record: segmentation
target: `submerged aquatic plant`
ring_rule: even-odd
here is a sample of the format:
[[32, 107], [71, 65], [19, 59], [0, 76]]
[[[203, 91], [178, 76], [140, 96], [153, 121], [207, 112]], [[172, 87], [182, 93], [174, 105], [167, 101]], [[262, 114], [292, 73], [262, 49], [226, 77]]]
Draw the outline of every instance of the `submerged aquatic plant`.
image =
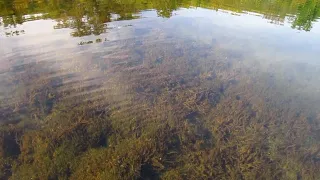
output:
[[[256, 72], [257, 76], [253, 77], [232, 66], [233, 60], [225, 60], [225, 52], [217, 48], [208, 52], [206, 56], [202, 56], [193, 51], [191, 43], [181, 42], [179, 48], [173, 48], [178, 42], [154, 45], [152, 49], [130, 47], [130, 42], [126, 42], [128, 50], [125, 54], [138, 54], [132, 58], [127, 59], [127, 64], [119, 63], [106, 67], [100, 67], [103, 71], [111, 76], [98, 86], [87, 86], [85, 80], [80, 80], [65, 90], [57, 84], [55, 89], [50, 88], [53, 81], [46, 77], [43, 84], [35, 85], [29, 93], [22, 93], [25, 100], [19, 102], [19, 108], [30, 105], [29, 120], [19, 117], [19, 123], [8, 123], [1, 126], [0, 146], [1, 178], [6, 179], [153, 179], [320, 179], [319, 119], [312, 109], [302, 111], [291, 104], [290, 96], [285, 97], [275, 91], [269, 92], [270, 85], [264, 81], [263, 74]], [[108, 61], [114, 61], [113, 56], [121, 59], [122, 53], [115, 53], [109, 56]], [[35, 73], [30, 80], [38, 82], [38, 77]], [[97, 88], [90, 94], [81, 93]], [[192, 61], [196, 57], [203, 57], [197, 61]], [[145, 57], [140, 62], [136, 61], [140, 57]], [[55, 79], [56, 83], [64, 80]], [[253, 87], [252, 82], [259, 82]], [[68, 97], [75, 94], [77, 98]], [[25, 71], [28, 75], [31, 71]], [[52, 100], [52, 104], [46, 102]], [[29, 121], [31, 125], [26, 126]]]

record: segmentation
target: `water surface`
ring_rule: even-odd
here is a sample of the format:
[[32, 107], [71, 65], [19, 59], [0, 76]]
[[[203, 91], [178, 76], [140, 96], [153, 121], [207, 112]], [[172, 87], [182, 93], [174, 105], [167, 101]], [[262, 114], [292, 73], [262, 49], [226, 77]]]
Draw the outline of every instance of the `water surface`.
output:
[[124, 1], [106, 0], [41, 1], [0, 0], [0, 170], [0, 179], [197, 179], [320, 179], [320, 95], [320, 25], [318, 21], [320, 14], [320, 0], [252, 1], [233, 1], [229, 0], [207, 1], [178, 0], [160, 1]]

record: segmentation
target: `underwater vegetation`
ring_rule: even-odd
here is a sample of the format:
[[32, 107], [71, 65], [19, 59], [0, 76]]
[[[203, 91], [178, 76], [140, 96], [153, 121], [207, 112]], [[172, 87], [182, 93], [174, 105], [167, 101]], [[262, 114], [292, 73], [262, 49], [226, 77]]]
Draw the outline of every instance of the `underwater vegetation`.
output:
[[[12, 98], [1, 99], [0, 158], [0, 179], [76, 179], [215, 179], [320, 179], [320, 115], [317, 107], [305, 106], [303, 100], [292, 94], [282, 95], [283, 86], [271, 82], [271, 77], [259, 71], [259, 67], [251, 68], [249, 74], [242, 56], [233, 54], [217, 46], [204, 45], [199, 43], [177, 39], [155, 42], [148, 39], [143, 40], [150, 43], [137, 45], [136, 39], [117, 42], [124, 46], [101, 59], [90, 61], [91, 67], [79, 62], [66, 71], [68, 75], [53, 76], [50, 67], [43, 63], [30, 63], [14, 67], [15, 73], [9, 74], [6, 83], [13, 85]], [[87, 72], [102, 72], [102, 78], [95, 84], [90, 84], [93, 79], [86, 77]], [[81, 76], [75, 81], [71, 81], [75, 75]], [[165, 35], [158, 33], [159, 39]]]
[[5, 32], [5, 34], [7, 37], [14, 36], [19, 36], [21, 32], [22, 35], [23, 34], [26, 32], [23, 30], [19, 31], [17, 30], [15, 31]]

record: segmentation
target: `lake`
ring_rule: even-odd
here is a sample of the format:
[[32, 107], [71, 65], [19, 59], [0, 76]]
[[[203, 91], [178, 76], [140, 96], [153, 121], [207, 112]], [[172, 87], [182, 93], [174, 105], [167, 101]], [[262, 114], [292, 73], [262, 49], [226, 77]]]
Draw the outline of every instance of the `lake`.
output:
[[161, 1], [151, 0], [45, 0], [0, 0], [0, 179], [51, 179], [136, 179], [143, 180], [160, 179], [177, 180], [182, 179], [281, 179], [313, 180], [320, 179], [320, 0], [245, 1], [227, 0], [165, 0]]

